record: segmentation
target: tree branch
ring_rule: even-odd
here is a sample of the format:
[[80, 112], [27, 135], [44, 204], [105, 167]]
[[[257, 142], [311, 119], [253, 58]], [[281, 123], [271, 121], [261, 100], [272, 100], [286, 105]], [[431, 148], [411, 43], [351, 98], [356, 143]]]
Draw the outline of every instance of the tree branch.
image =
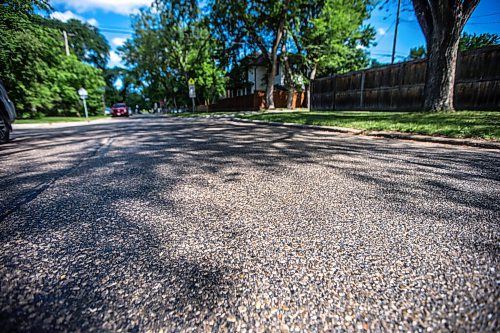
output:
[[431, 44], [430, 41], [430, 37], [434, 29], [433, 18], [432, 11], [428, 0], [412, 0], [415, 12], [426, 41], [427, 47], [428, 50]]

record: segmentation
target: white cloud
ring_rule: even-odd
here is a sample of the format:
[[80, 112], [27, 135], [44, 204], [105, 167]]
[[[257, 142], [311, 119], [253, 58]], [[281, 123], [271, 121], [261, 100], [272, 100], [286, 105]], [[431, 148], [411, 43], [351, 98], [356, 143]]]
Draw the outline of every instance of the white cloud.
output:
[[64, 12], [59, 12], [57, 11], [50, 14], [50, 17], [54, 19], [56, 19], [65, 22], [71, 19], [76, 19], [81, 21], [85, 21], [86, 20], [82, 17], [68, 10]]
[[121, 46], [125, 43], [126, 39], [127, 38], [118, 37], [114, 37], [116, 38], [113, 38], [111, 42], [113, 44], [111, 45], [117, 46]]
[[68, 8], [74, 9], [79, 13], [87, 12], [92, 11], [99, 9], [108, 12], [113, 12], [118, 14], [127, 15], [135, 13], [142, 7], [151, 5], [152, 0], [84, 0], [77, 1], [73, 0], [52, 0], [53, 4], [64, 4]]
[[377, 30], [379, 35], [384, 35], [386, 34], [386, 30], [384, 28], [380, 28]]
[[118, 66], [118, 67], [122, 67], [125, 65], [123, 65], [121, 57], [114, 51], [110, 51], [109, 55], [110, 57], [108, 64], [108, 68], [109, 66], [110, 68]]
[[365, 50], [367, 47], [363, 45], [358, 44], [357, 46], [356, 44], [356, 49], [358, 49]]
[[81, 16], [76, 14], [71, 11], [68, 10], [64, 12], [59, 12], [57, 11], [50, 14], [51, 18], [59, 20], [63, 22], [67, 22], [68, 20], [73, 19], [79, 20], [83, 22], [86, 22], [96, 27], [98, 26], [98, 21], [94, 18], [87, 20]]
[[97, 26], [99, 25], [97, 20], [94, 18], [90, 18], [92, 19], [87, 20], [87, 24], [88, 23], [93, 26], [95, 27], [99, 27]]

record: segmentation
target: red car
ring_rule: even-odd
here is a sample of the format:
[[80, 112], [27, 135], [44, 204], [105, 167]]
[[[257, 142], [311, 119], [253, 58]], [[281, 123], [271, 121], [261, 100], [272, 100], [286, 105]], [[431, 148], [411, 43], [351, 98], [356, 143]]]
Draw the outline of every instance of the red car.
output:
[[126, 104], [124, 103], [117, 103], [112, 106], [112, 116], [114, 117], [123, 116], [128, 117], [129, 115], [128, 108]]

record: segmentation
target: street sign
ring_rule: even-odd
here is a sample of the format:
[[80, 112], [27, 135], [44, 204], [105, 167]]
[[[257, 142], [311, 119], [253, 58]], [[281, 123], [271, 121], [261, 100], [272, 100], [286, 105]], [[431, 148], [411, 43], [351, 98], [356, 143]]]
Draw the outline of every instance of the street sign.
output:
[[195, 84], [195, 80], [192, 78], [191, 77], [188, 81], [188, 83], [190, 86]]
[[195, 87], [194, 85], [189, 85], [189, 97], [192, 98], [196, 98], [196, 94]]
[[88, 98], [88, 94], [86, 90], [83, 87], [78, 90], [78, 93], [81, 99], [84, 100]]

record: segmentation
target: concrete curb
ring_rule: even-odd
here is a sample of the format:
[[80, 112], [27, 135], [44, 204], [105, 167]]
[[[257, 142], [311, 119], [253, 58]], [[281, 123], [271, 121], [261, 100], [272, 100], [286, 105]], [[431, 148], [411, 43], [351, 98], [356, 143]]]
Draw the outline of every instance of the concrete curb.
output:
[[454, 145], [461, 145], [484, 148], [500, 150], [500, 142], [496, 142], [474, 139], [464, 139], [443, 137], [420, 135], [408, 133], [380, 131], [369, 131], [350, 128], [337, 127], [329, 126], [309, 125], [290, 123], [271, 122], [260, 120], [252, 120], [233, 117], [227, 117], [226, 119], [236, 122], [251, 123], [272, 126], [278, 126], [305, 129], [312, 129], [332, 132], [352, 134], [353, 135], [363, 135], [397, 139], [434, 143]]

